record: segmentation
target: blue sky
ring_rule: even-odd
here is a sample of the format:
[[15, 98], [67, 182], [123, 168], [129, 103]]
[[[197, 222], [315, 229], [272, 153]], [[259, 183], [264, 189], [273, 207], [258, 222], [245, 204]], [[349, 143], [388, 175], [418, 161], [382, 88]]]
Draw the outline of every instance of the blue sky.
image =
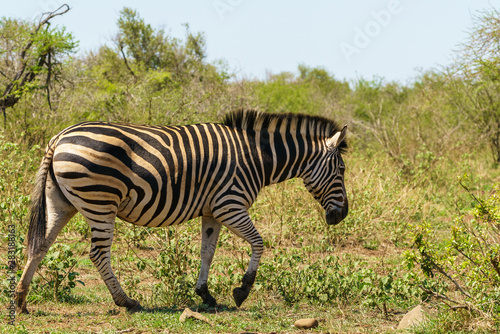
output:
[[260, 0], [218, 0], [152, 1], [110, 0], [106, 1], [86, 0], [37, 0], [7, 1], [3, 0], [0, 15], [30, 19], [68, 2], [72, 10], [63, 16], [57, 18], [52, 22], [65, 26], [80, 42], [81, 52], [96, 49], [103, 44], [109, 44], [117, 31], [116, 24], [120, 9], [126, 6], [136, 9], [143, 18], [154, 27], [161, 27], [175, 37], [182, 38], [186, 34], [182, 23], [189, 23], [192, 32], [205, 32], [209, 60], [224, 59], [232, 71], [240, 78], [265, 78], [267, 73], [277, 73], [283, 71], [296, 72], [299, 64], [324, 67], [339, 79], [352, 80], [358, 78], [371, 79], [375, 76], [382, 77], [389, 81], [398, 81], [403, 84], [411, 82], [422, 70], [437, 69], [450, 63], [452, 55], [458, 44], [465, 41], [474, 14], [479, 10], [495, 7], [500, 9], [500, 1], [474, 0], [362, 0], [348, 1]]

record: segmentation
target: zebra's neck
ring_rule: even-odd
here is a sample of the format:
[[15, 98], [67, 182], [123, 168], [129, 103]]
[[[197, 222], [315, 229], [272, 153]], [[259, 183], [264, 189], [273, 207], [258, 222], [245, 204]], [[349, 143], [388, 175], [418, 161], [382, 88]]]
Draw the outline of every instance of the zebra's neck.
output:
[[323, 117], [295, 114], [271, 114], [248, 110], [239, 110], [225, 116], [222, 124], [244, 132], [252, 144], [252, 150], [255, 143], [255, 151], [252, 155], [256, 163], [255, 167], [261, 178], [260, 185], [264, 186], [296, 177], [305, 177], [310, 171], [311, 162], [318, 156], [324, 154], [326, 146], [326, 140], [342, 129], [336, 123]]
[[290, 179], [303, 176], [308, 171], [308, 167], [312, 158], [318, 154], [322, 154], [324, 146], [324, 141], [314, 137], [305, 131], [292, 127], [287, 130], [290, 124], [283, 123], [279, 128], [275, 127], [271, 123], [269, 128], [255, 132], [255, 140], [258, 150], [259, 159], [262, 163], [263, 186], [278, 183]]

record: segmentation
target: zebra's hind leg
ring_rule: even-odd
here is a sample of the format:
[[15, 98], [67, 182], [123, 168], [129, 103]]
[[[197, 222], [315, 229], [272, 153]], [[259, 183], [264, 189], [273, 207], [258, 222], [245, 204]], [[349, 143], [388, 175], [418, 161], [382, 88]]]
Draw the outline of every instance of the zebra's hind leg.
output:
[[216, 247], [221, 227], [221, 224], [216, 221], [213, 217], [208, 217], [204, 216], [202, 219], [202, 230], [201, 259], [201, 266], [195, 292], [203, 299], [203, 303], [211, 307], [216, 307], [216, 300], [209, 292], [207, 283], [209, 271]]
[[[28, 254], [27, 262], [20, 280], [16, 288], [16, 313], [29, 313], [26, 306], [26, 300], [30, 284], [38, 266], [47, 253], [50, 247], [54, 242], [60, 232], [68, 222], [77, 212], [76, 208], [71, 204], [68, 201], [61, 192], [59, 188], [53, 181], [50, 172], [47, 177], [47, 182], [45, 188], [45, 203], [46, 215], [42, 219], [46, 219], [46, 224], [45, 239], [39, 249], [36, 249], [34, 254]], [[33, 240], [28, 241], [33, 243]]]
[[135, 312], [140, 310], [141, 306], [139, 302], [128, 297], [120, 285], [112, 270], [110, 260], [110, 253], [113, 237], [116, 214], [111, 212], [103, 213], [94, 211], [90, 214], [90, 210], [86, 210], [86, 218], [91, 228], [91, 249], [89, 255], [91, 260], [99, 271], [101, 277], [109, 290], [116, 305], [122, 307], [126, 307], [129, 312]]

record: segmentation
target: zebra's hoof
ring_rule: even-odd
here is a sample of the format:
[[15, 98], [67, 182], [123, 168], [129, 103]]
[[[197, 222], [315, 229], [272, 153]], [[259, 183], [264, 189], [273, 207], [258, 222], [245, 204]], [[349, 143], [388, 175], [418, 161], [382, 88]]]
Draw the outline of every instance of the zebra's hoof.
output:
[[16, 292], [16, 313], [19, 314], [29, 314], [29, 312], [27, 309], [26, 302], [26, 298], [28, 293], [28, 289], [25, 289], [17, 287]]
[[207, 305], [210, 307], [216, 307], [217, 305], [215, 298], [212, 296], [208, 290], [207, 284], [205, 282], [200, 288], [196, 288], [195, 292], [202, 298], [203, 302], [203, 304]]
[[233, 297], [237, 307], [241, 307], [239, 306], [245, 301], [248, 296], [249, 292], [243, 289], [238, 287], [233, 290]]
[[126, 306], [127, 310], [127, 312], [131, 313], [135, 313], [141, 311], [142, 309], [142, 307], [138, 301], [134, 300], [132, 300], [132, 302], [128, 305]]
[[210, 295], [209, 295], [203, 300], [203, 304], [209, 305], [208, 306], [213, 308], [217, 306], [216, 299]]
[[24, 305], [25, 306], [16, 308], [16, 314], [29, 314], [29, 312], [26, 306]]

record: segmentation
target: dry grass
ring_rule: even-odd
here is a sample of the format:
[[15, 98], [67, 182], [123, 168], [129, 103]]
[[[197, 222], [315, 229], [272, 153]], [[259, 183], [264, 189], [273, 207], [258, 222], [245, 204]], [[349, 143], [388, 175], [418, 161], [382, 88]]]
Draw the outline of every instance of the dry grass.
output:
[[[366, 294], [324, 303], [317, 300], [304, 299], [289, 303], [278, 290], [267, 287], [254, 290], [240, 309], [235, 308], [230, 291], [238, 285], [249, 259], [250, 246], [223, 229], [212, 267], [210, 285], [218, 289], [215, 296], [222, 306], [215, 310], [204, 310], [190, 287], [180, 287], [162, 295], [156, 295], [153, 287], [165, 278], [154, 277], [154, 263], [163, 252], [178, 251], [187, 258], [188, 277], [196, 280], [199, 263], [200, 225], [198, 220], [171, 229], [169, 236], [185, 242], [180, 249], [165, 248], [167, 231], [134, 230], [123, 223], [118, 224], [118, 233], [112, 253], [113, 267], [126, 292], [140, 299], [146, 311], [131, 315], [114, 305], [110, 295], [88, 257], [89, 239], [85, 225], [80, 217], [76, 217], [63, 232], [57, 242], [70, 245], [79, 263], [75, 268], [86, 287], [76, 286], [69, 301], [56, 303], [50, 298], [28, 304], [32, 315], [17, 317], [15, 328], [5, 325], [0, 325], [0, 331], [10, 334], [14, 328], [19, 332], [65, 333], [80, 332], [113, 333], [122, 331], [129, 333], [184, 333], [299, 332], [291, 326], [297, 318], [315, 317], [321, 320], [317, 332], [344, 333], [377, 333], [392, 332], [406, 311], [419, 302], [415, 296], [401, 302], [391, 297], [387, 303], [388, 311], [385, 315], [380, 306], [365, 305]], [[464, 173], [462, 169], [448, 170], [449, 187], [445, 189], [410, 182], [390, 159], [382, 156], [367, 157], [351, 154], [346, 159], [348, 167], [346, 185], [350, 202], [350, 213], [345, 221], [333, 228], [325, 224], [322, 209], [305, 190], [300, 180], [294, 180], [264, 189], [250, 211], [251, 216], [265, 241], [266, 251], [262, 260], [260, 278], [292, 278], [296, 270], [307, 270], [307, 266], [330, 256], [338, 257], [339, 269], [355, 272], [368, 269], [380, 276], [391, 274], [400, 277], [409, 271], [401, 265], [401, 253], [409, 247], [411, 225], [431, 220], [438, 229], [448, 225], [453, 215], [454, 203], [446, 201], [447, 193], [458, 194], [459, 186], [449, 181]], [[18, 222], [25, 221], [26, 203], [16, 197], [26, 191], [26, 180], [32, 179], [35, 169], [27, 166], [38, 160], [30, 156], [23, 168], [17, 168], [16, 173], [3, 174], [3, 184], [17, 184], [23, 186], [9, 186], [0, 195], [1, 203], [7, 203], [8, 211], [3, 212], [6, 221], [16, 222], [20, 234], [25, 234], [25, 227]], [[184, 307], [202, 310], [215, 323], [214, 327], [193, 321], [180, 323], [178, 319]], [[476, 178], [486, 185], [499, 175], [475, 160], [469, 162], [469, 167], [481, 172]], [[293, 268], [275, 261], [292, 259], [295, 255], [304, 259]], [[0, 244], [0, 263], [6, 263], [6, 244]], [[143, 239], [132, 241], [130, 232], [144, 231]], [[180, 301], [185, 294], [185, 302], [175, 304], [171, 293], [177, 293]], [[149, 262], [142, 272], [136, 268], [139, 260]], [[234, 270], [233, 277], [226, 270], [232, 266]], [[2, 157], [14, 161], [15, 156]], [[5, 306], [0, 315], [6, 316]], [[456, 203], [460, 201], [460, 197], [454, 196]]]
[[[178, 319], [184, 307], [189, 307], [194, 310], [199, 310], [200, 302], [179, 307], [160, 306], [156, 303], [150, 304], [142, 302], [146, 311], [130, 315], [123, 309], [116, 307], [96, 270], [82, 259], [77, 269], [85, 283], [85, 287], [78, 286], [74, 291], [75, 299], [81, 301], [76, 303], [56, 303], [50, 300], [29, 304], [30, 315], [20, 315], [16, 320], [16, 329], [33, 333], [71, 333], [75, 332], [106, 333], [116, 333], [127, 330], [131, 333], [232, 333], [247, 332], [270, 333], [300, 332], [292, 327], [293, 322], [301, 318], [316, 317], [321, 322], [317, 332], [344, 333], [382, 333], [394, 329], [406, 310], [391, 310], [386, 318], [380, 311], [356, 305], [344, 304], [334, 305], [315, 305], [308, 302], [302, 302], [292, 305], [285, 304], [281, 297], [260, 291], [254, 291], [240, 309], [235, 307], [230, 296], [216, 296], [222, 305], [217, 310], [204, 310], [206, 316], [215, 323], [215, 327], [194, 321], [180, 323]], [[373, 268], [379, 268], [383, 258], [386, 263], [397, 261], [397, 253], [392, 249], [368, 250], [358, 246], [345, 245], [335, 250], [332, 255], [355, 254], [356, 259], [363, 261]], [[127, 276], [139, 274], [142, 283], [136, 287], [139, 293], [147, 294], [155, 280], [148, 272], [132, 272], [127, 266], [121, 266], [121, 270], [116, 269], [122, 283]], [[240, 255], [237, 250], [224, 247], [217, 252], [217, 259], [234, 258]], [[118, 254], [127, 250], [117, 248], [114, 252], [114, 267], [117, 268]], [[136, 250], [139, 256], [149, 256], [147, 250]], [[13, 327], [5, 326], [0, 329], [10, 333]], [[317, 256], [324, 255], [318, 252]]]

